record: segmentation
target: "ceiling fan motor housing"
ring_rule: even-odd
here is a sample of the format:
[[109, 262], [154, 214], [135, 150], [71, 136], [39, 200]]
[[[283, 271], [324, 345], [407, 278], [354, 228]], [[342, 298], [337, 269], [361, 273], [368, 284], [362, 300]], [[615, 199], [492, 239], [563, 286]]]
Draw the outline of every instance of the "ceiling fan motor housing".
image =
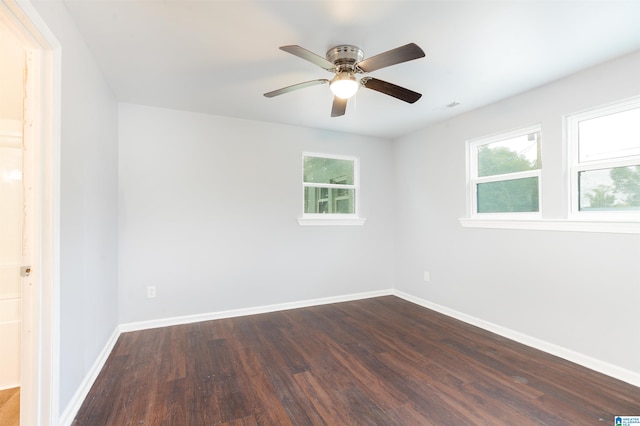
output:
[[326, 54], [326, 59], [335, 65], [339, 72], [347, 69], [353, 72], [355, 69], [355, 65], [364, 59], [364, 52], [359, 47], [351, 45], [338, 45], [328, 50]]

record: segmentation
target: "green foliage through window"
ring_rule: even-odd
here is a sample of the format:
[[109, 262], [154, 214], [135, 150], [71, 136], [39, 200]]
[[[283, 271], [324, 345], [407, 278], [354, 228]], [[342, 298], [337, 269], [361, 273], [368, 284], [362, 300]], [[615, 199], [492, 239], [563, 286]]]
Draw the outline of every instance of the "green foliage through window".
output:
[[313, 183], [338, 183], [342, 184], [353, 185], [354, 169], [354, 162], [351, 160], [346, 160], [331, 158], [306, 156], [304, 159], [304, 182]]
[[533, 170], [541, 168], [538, 154], [539, 148], [539, 139], [531, 143], [528, 149], [535, 149], [535, 157], [525, 155], [507, 146], [496, 146], [492, 147], [491, 144], [482, 146], [478, 151], [478, 175], [480, 177]]
[[304, 214], [356, 214], [356, 194], [355, 181], [356, 165], [354, 159], [313, 156], [304, 156], [303, 184], [304, 188]]
[[640, 210], [640, 166], [629, 166], [607, 169], [602, 169], [585, 171], [579, 172], [580, 200], [580, 210]]
[[491, 142], [479, 141], [471, 144], [473, 158], [476, 162], [475, 174], [472, 178], [475, 194], [475, 213], [484, 213], [539, 212], [539, 179], [541, 166], [540, 143], [540, 128], [531, 128], [501, 139], [492, 138]]
[[539, 210], [538, 197], [538, 177], [527, 178], [501, 181], [486, 183], [479, 183], [477, 186], [477, 213], [483, 213], [514, 212], [536, 212]]

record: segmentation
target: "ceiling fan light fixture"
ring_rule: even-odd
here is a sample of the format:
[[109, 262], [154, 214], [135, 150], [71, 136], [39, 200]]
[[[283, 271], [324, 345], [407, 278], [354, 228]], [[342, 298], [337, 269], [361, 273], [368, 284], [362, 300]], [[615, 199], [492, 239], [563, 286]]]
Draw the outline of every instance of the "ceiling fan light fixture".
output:
[[340, 72], [331, 80], [330, 85], [330, 89], [335, 96], [343, 99], [347, 99], [355, 95], [359, 87], [359, 84], [353, 74], [348, 72]]

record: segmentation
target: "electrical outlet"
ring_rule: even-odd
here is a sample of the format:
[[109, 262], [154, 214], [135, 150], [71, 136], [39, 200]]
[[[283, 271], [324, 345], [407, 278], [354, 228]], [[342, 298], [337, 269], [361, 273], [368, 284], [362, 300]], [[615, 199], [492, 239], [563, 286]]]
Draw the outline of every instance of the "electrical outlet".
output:
[[146, 290], [147, 292], [147, 298], [155, 298], [156, 296], [156, 287], [154, 286], [147, 286]]
[[424, 271], [424, 280], [425, 282], [429, 282], [430, 280], [430, 273], [428, 271]]

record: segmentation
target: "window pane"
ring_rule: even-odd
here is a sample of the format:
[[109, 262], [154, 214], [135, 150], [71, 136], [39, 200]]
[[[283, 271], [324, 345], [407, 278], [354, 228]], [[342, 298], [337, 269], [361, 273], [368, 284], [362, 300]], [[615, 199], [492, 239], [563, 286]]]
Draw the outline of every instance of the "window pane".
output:
[[635, 166], [623, 167], [605, 169], [585, 171], [579, 173], [579, 209], [582, 211], [611, 211], [640, 210], [640, 165]]
[[578, 122], [579, 139], [578, 146], [580, 162], [597, 160], [618, 158], [636, 155], [640, 155], [640, 108], [630, 110]]
[[355, 214], [355, 190], [346, 188], [327, 188], [305, 187], [304, 194], [304, 213], [312, 214], [321, 213], [348, 214]]
[[539, 169], [541, 167], [539, 154], [540, 148], [540, 132], [536, 132], [524, 135], [509, 139], [480, 146], [478, 150], [478, 176], [481, 177]]
[[354, 184], [354, 161], [350, 160], [305, 156], [304, 159], [304, 182], [311, 183], [326, 183], [352, 185]]
[[481, 183], [477, 185], [477, 213], [483, 213], [514, 212], [539, 212], [538, 187], [538, 177], [527, 178], [485, 183]]

